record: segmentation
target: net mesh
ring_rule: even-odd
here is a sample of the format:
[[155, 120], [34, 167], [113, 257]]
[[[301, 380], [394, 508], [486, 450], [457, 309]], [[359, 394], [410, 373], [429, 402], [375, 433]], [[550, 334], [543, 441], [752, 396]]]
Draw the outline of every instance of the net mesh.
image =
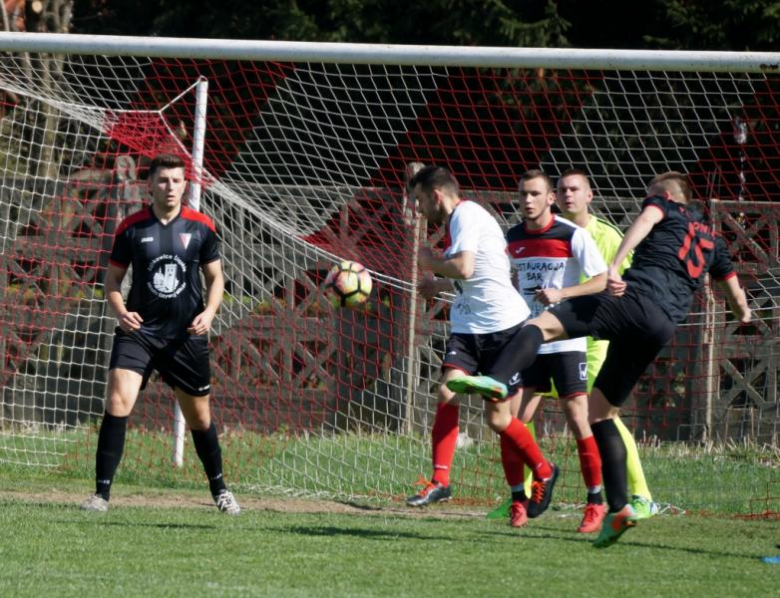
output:
[[[429, 433], [435, 411], [435, 391], [447, 329], [448, 300], [424, 302], [414, 293], [418, 241], [442, 248], [443, 230], [416, 224], [405, 190], [409, 163], [447, 166], [460, 181], [464, 196], [488, 207], [505, 228], [520, 219], [513, 202], [519, 173], [538, 166], [552, 174], [580, 166], [592, 174], [596, 214], [624, 228], [637, 212], [649, 177], [666, 170], [688, 171], [696, 195], [729, 239], [758, 319], [753, 326], [738, 328], [725, 313], [722, 297], [701, 293], [688, 320], [636, 388], [623, 417], [646, 452], [668, 441], [682, 441], [644, 465], [656, 494], [686, 508], [749, 510], [771, 482], [771, 468], [744, 478], [738, 467], [719, 469], [718, 479], [687, 480], [685, 487], [665, 476], [685, 450], [699, 450], [716, 462], [723, 447], [747, 444], [776, 446], [780, 415], [778, 399], [778, 135], [777, 76], [768, 74], [607, 71], [292, 63], [115, 57], [27, 55], [0, 60], [0, 347], [2, 386], [0, 461], [45, 466], [92, 475], [96, 427], [103, 412], [108, 358], [115, 324], [104, 300], [102, 283], [116, 224], [147, 201], [145, 165], [160, 150], [190, 156], [197, 82], [209, 84], [201, 209], [214, 219], [221, 239], [227, 291], [212, 333], [215, 419], [221, 432], [228, 479], [241, 488], [328, 496], [396, 498], [412, 493], [415, 478], [430, 474]], [[155, 379], [136, 404], [120, 478], [159, 479], [202, 485], [202, 472], [189, 441], [183, 468], [170, 469], [173, 395]], [[459, 500], [489, 503], [506, 493], [496, 442], [484, 423], [482, 400], [463, 400], [454, 476]], [[575, 447], [558, 404], [548, 400], [536, 423], [544, 446], [563, 467], [561, 498], [574, 504], [585, 497]], [[339, 259], [357, 260], [371, 270], [374, 287], [369, 303], [358, 309], [334, 309], [321, 290], [327, 270]], [[748, 488], [747, 496], [734, 498], [728, 488]]]

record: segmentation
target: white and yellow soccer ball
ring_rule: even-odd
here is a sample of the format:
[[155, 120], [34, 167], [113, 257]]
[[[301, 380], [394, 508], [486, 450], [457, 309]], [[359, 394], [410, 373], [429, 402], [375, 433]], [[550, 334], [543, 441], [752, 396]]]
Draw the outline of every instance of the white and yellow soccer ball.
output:
[[324, 284], [325, 294], [334, 307], [355, 307], [366, 302], [370, 295], [372, 288], [372, 279], [367, 269], [360, 263], [353, 261], [342, 261], [329, 271]]

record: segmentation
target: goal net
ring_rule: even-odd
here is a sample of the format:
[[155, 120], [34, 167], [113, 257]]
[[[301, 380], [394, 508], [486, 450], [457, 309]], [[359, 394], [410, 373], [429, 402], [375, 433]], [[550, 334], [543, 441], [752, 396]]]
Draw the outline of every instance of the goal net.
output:
[[[699, 70], [685, 70], [652, 59], [611, 61], [615, 53], [592, 54], [592, 63], [580, 53], [451, 49], [447, 58], [431, 47], [397, 56], [378, 48], [259, 43], [231, 57], [231, 42], [210, 45], [192, 60], [192, 49], [175, 43], [148, 57], [78, 36], [6, 35], [0, 42], [6, 53], [0, 61], [0, 461], [9, 467], [41, 466], [91, 479], [115, 321], [104, 300], [103, 281], [116, 224], [147, 201], [146, 165], [160, 150], [191, 156], [198, 81], [208, 81], [204, 165], [188, 173], [202, 188], [200, 209], [215, 219], [228, 286], [211, 338], [213, 349], [213, 412], [221, 434], [227, 479], [240, 491], [273, 491], [354, 499], [398, 499], [415, 491], [414, 480], [430, 475], [430, 432], [450, 302], [421, 300], [414, 291], [419, 243], [441, 248], [444, 231], [417, 222], [405, 188], [411, 163], [445, 165], [457, 176], [465, 196], [489, 207], [504, 228], [519, 221], [515, 194], [520, 173], [538, 167], [554, 176], [570, 167], [584, 168], [593, 177], [595, 213], [624, 229], [638, 211], [649, 178], [667, 169], [688, 172], [696, 196], [729, 241], [757, 319], [748, 328], [735, 326], [720, 296], [701, 293], [689, 318], [634, 391], [623, 418], [639, 442], [647, 477], [658, 501], [682, 508], [748, 513], [777, 510], [778, 398], [778, 220], [780, 216], [780, 77], [754, 61], [698, 60]], [[182, 468], [171, 468], [174, 395], [154, 378], [136, 405], [118, 480], [203, 485], [202, 470], [188, 438]], [[496, 442], [484, 422], [482, 400], [467, 396], [461, 402], [459, 436], [453, 476], [458, 501], [488, 505], [507, 495]], [[575, 447], [558, 404], [548, 399], [536, 422], [543, 446], [565, 469], [557, 500], [576, 505], [584, 496]], [[371, 271], [375, 288], [361, 309], [334, 309], [321, 291], [328, 268], [341, 259], [357, 260]], [[683, 467], [692, 458], [701, 461], [700, 476]], [[56, 51], [34, 40], [63, 42]], [[741, 456], [758, 464], [745, 470]]]

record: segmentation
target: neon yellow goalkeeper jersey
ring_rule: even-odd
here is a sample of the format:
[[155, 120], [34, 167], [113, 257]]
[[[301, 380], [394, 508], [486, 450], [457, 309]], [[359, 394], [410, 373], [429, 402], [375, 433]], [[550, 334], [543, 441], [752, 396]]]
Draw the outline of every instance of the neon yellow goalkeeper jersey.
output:
[[[605, 260], [608, 266], [616, 254], [623, 237], [621, 231], [615, 226], [592, 215], [586, 228]], [[600, 369], [606, 357], [609, 342], [604, 340], [595, 340], [591, 337], [587, 337], [587, 360], [588, 392], [590, 392]], [[620, 271], [621, 275], [630, 265], [632, 259], [630, 254], [621, 265]]]
[[[622, 240], [623, 235], [617, 227], [608, 222], [591, 215], [588, 225], [585, 228], [592, 237], [602, 256], [605, 262], [609, 265], [616, 254]], [[631, 254], [622, 263], [620, 270], [621, 275], [630, 265], [631, 261]]]

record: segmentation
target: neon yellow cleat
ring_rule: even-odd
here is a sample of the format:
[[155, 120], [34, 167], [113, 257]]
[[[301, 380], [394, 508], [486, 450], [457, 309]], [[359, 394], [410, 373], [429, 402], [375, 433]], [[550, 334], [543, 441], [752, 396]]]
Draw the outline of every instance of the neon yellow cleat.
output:
[[487, 401], [496, 402], [505, 399], [508, 393], [506, 385], [488, 376], [467, 376], [450, 380], [446, 384], [447, 388], [455, 393], [466, 394], [481, 394]]

